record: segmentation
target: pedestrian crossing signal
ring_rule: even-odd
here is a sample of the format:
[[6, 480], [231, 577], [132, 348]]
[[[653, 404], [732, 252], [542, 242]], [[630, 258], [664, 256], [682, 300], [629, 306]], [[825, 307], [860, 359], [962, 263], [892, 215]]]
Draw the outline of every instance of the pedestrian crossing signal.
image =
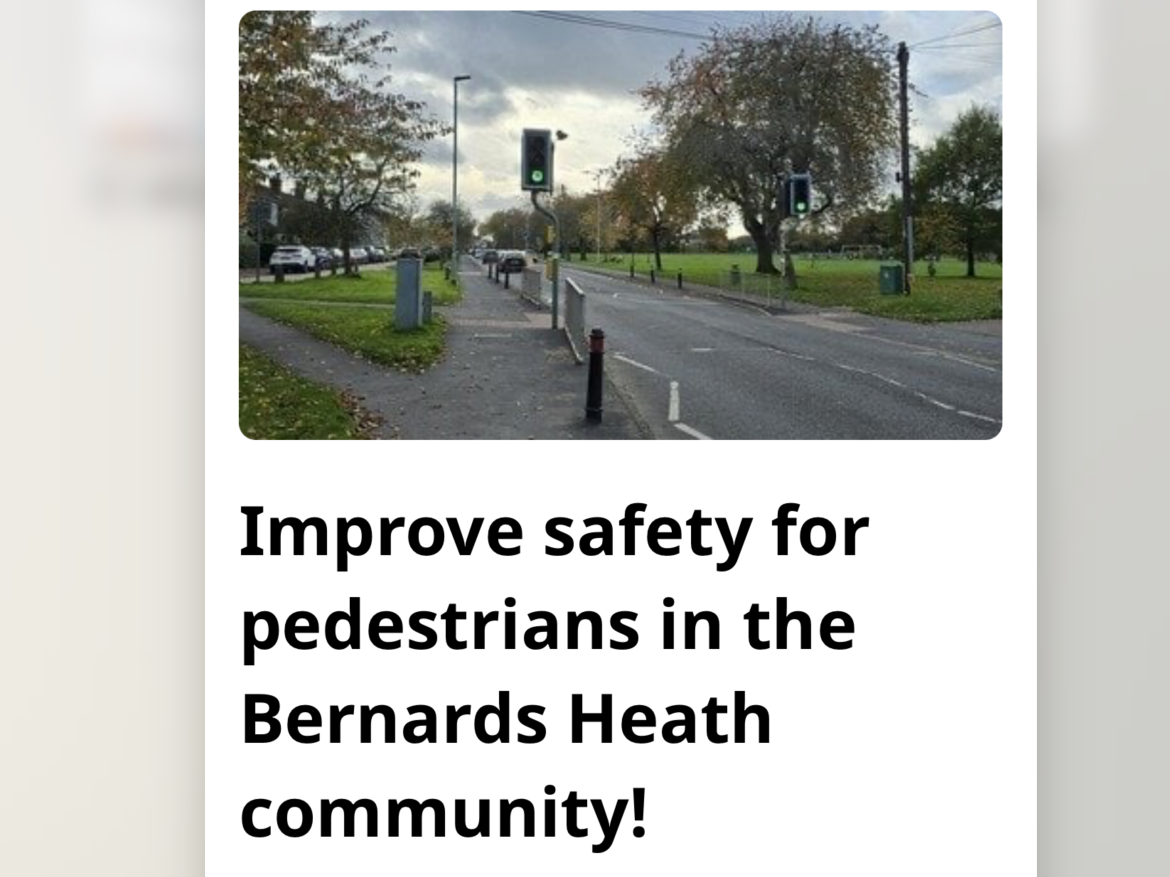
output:
[[791, 217], [801, 218], [809, 215], [811, 211], [812, 186], [811, 175], [807, 173], [791, 174], [786, 181], [786, 216]]
[[521, 189], [527, 191], [552, 191], [553, 163], [553, 147], [551, 131], [542, 129], [524, 129], [522, 138]]

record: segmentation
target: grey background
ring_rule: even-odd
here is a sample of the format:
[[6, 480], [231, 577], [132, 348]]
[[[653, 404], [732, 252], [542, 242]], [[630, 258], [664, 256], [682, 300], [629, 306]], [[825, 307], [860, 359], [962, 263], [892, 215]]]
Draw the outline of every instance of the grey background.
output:
[[[201, 252], [200, 151], [169, 139], [157, 166], [103, 148], [103, 140], [77, 120], [77, 100], [96, 49], [78, 9], [62, 23], [51, 9], [9, 9], [13, 28], [27, 35], [0, 58], [2, 81], [16, 84], [6, 110], [38, 135], [0, 138], [0, 153], [12, 169], [3, 229], [9, 255], [0, 364], [4, 405], [0, 573], [0, 874], [189, 877], [202, 873], [203, 695], [203, 454], [202, 271], [175, 271], [176, 254]], [[1167, 283], [1160, 270], [1170, 241], [1165, 216], [1166, 9], [1136, 0], [1041, 4], [1040, 381], [1039, 873], [1048, 877], [1169, 874], [1170, 717], [1163, 624], [1170, 608], [1164, 552], [1168, 480]], [[1050, 66], [1072, 39], [1064, 25], [1082, 4], [1094, 17], [1086, 46], [1074, 45], [1080, 84]], [[59, 266], [132, 252], [134, 271], [94, 277], [82, 287]], [[200, 64], [187, 63], [166, 106], [201, 106]], [[162, 4], [187, 34], [198, 33], [198, 4]], [[1079, 109], [1081, 122], [1070, 126], [1057, 118], [1055, 96]], [[61, 205], [69, 205], [70, 249], [61, 248]], [[60, 61], [31, 80], [46, 53]]]
[[[1049, 1], [1040, 5], [1040, 36], [1039, 563], [1039, 862], [1044, 877], [1170, 873], [1170, 768], [1170, 671], [1164, 624], [1170, 612], [1170, 576], [1166, 564], [1170, 431], [1167, 353], [1170, 309], [1164, 259], [1168, 251], [1166, 159], [1166, 37], [1170, 16], [1165, 7], [1125, 1], [1086, 4], [1091, 20], [1087, 43], [1065, 25], [1071, 6]], [[1069, 69], [1057, 63], [1070, 52], [1079, 56], [1078, 91], [1069, 94]], [[1073, 106], [1079, 122], [1068, 124], [1060, 107]]]

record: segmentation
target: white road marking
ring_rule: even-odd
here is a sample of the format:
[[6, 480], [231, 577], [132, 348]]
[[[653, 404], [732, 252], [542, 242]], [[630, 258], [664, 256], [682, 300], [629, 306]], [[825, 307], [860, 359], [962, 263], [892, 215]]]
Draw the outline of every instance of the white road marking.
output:
[[711, 437], [691, 427], [684, 423], [674, 423], [674, 426], [681, 431], [699, 440], [713, 440]]
[[653, 374], [659, 374], [658, 370], [623, 355], [615, 353], [613, 354], [614, 358], [625, 363]]
[[[822, 362], [843, 371], [870, 377], [900, 389], [909, 391], [922, 400], [941, 409], [966, 417], [990, 423], [1002, 425], [1002, 421], [992, 417], [961, 409], [923, 393], [912, 389], [899, 380], [842, 362], [826, 360], [776, 348], [770, 348], [778, 355], [813, 363]], [[978, 362], [935, 348], [870, 334], [859, 326], [856, 336], [914, 350], [920, 355], [935, 356], [954, 361], [997, 374], [1001, 369]], [[681, 431], [695, 438], [708, 440], [712, 438], [679, 421], [680, 409], [678, 381], [671, 381], [668, 409], [668, 421]], [[623, 362], [653, 374], [662, 374], [657, 369], [615, 352], [614, 357]], [[714, 352], [715, 348], [697, 347], [690, 350], [694, 353], [705, 353]], [[816, 316], [836, 318], [840, 315], [825, 313]], [[765, 350], [768, 346], [762, 345], [758, 348], [746, 348]], [[621, 294], [614, 293], [615, 299]]]
[[774, 352], [779, 355], [807, 362], [816, 362], [817, 360], [813, 357], [795, 353], [790, 351], [775, 349]]
[[921, 348], [916, 350], [917, 355], [926, 356], [933, 356], [970, 366], [975, 368], [994, 373], [999, 373], [1001, 369], [954, 354], [933, 348], [922, 348], [918, 345], [914, 345], [904, 342], [896, 342], [889, 339], [879, 339], [873, 336], [874, 340], [881, 340], [887, 343], [896, 344], [913, 348]]
[[[941, 409], [974, 419], [1001, 425], [1001, 421], [991, 417], [959, 409], [954, 405], [944, 402], [920, 391], [914, 390], [913, 394], [924, 401]], [[836, 362], [830, 364], [845, 371], [858, 373], [878, 380], [901, 389], [907, 389], [905, 384], [895, 379], [873, 372]]]

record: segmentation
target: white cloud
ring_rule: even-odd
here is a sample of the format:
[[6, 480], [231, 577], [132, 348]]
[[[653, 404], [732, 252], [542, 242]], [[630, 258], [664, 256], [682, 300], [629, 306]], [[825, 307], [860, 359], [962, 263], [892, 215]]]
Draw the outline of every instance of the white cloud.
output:
[[[519, 138], [523, 127], [561, 128], [571, 136], [558, 146], [557, 182], [577, 192], [592, 190], [595, 184], [590, 172], [611, 165], [626, 149], [632, 129], [649, 126], [635, 91], [650, 79], [664, 74], [667, 61], [681, 50], [695, 50], [696, 40], [583, 27], [508, 13], [375, 12], [359, 14], [395, 34], [391, 65], [396, 89], [425, 102], [436, 117], [451, 120], [452, 75], [471, 74], [473, 79], [460, 85], [460, 196], [480, 219], [498, 208], [523, 203], [519, 185]], [[872, 12], [868, 13], [814, 13], [856, 25], [876, 23], [892, 42], [905, 41], [911, 45], [910, 79], [923, 94], [912, 96], [912, 141], [919, 146], [929, 143], [974, 101], [1002, 108], [1001, 30], [993, 27], [965, 37], [962, 33], [997, 20], [987, 12]], [[712, 24], [739, 25], [754, 13], [689, 11], [677, 13], [589, 12], [591, 16], [671, 29], [704, 32]], [[451, 197], [451, 136], [429, 145], [417, 184], [420, 204]]]

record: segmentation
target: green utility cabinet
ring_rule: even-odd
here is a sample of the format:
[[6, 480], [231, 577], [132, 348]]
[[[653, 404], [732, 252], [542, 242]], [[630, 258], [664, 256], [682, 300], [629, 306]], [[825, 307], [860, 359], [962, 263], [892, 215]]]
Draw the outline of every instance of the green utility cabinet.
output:
[[904, 267], [900, 264], [880, 265], [879, 274], [879, 287], [881, 295], [895, 295], [902, 294], [904, 290]]

